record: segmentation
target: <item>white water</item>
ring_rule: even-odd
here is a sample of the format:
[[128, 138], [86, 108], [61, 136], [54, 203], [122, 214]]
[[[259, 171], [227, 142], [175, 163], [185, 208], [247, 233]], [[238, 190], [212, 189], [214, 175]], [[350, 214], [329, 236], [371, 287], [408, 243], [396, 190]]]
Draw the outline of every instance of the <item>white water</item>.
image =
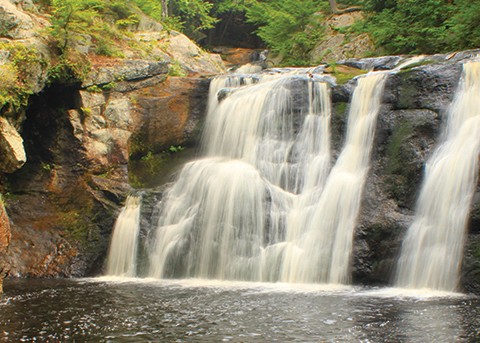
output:
[[[376, 73], [361, 78], [353, 97], [344, 149], [330, 174], [330, 128], [331, 106], [328, 86], [318, 78], [294, 75], [267, 78], [255, 84], [238, 77], [220, 78], [212, 82], [207, 120], [204, 135], [204, 147], [207, 157], [186, 165], [163, 201], [159, 224], [154, 234], [150, 248], [148, 276], [157, 278], [190, 277], [229, 280], [274, 281], [302, 283], [347, 283], [354, 229], [365, 179], [369, 166], [370, 154], [385, 74]], [[220, 88], [230, 87], [228, 96], [219, 102], [216, 95]]]
[[140, 219], [141, 197], [132, 195], [127, 198], [125, 205], [116, 221], [114, 228], [107, 260], [106, 275], [113, 276], [119, 276], [134, 277], [136, 274], [136, 268], [138, 235], [140, 227]]
[[398, 265], [397, 286], [408, 288], [427, 288], [445, 291], [455, 291], [458, 284], [468, 217], [477, 180], [478, 170], [478, 159], [480, 151], [480, 62], [465, 63], [461, 81], [448, 115], [447, 123], [440, 146], [436, 149], [426, 165], [424, 181], [417, 204], [415, 219], [404, 240]]
[[[287, 75], [283, 77], [270, 77], [258, 84], [247, 86], [233, 77], [214, 80], [211, 87], [209, 108], [204, 137], [204, 142], [207, 158], [187, 164], [165, 199], [159, 224], [151, 248], [149, 277], [195, 277], [237, 280], [278, 281], [282, 262], [287, 216], [297, 195], [317, 192], [323, 185], [330, 167], [330, 102], [329, 89], [325, 83], [302, 76]], [[218, 90], [227, 85], [234, 90], [219, 104], [216, 95]]]
[[314, 282], [346, 284], [349, 280], [349, 269], [355, 223], [358, 215], [363, 188], [369, 167], [370, 153], [374, 137], [377, 115], [380, 108], [384, 82], [387, 74], [375, 73], [359, 79], [358, 85], [353, 96], [350, 109], [346, 140], [342, 151], [326, 182], [325, 188], [318, 200], [311, 207], [301, 204], [299, 213], [294, 211], [289, 218], [287, 239], [288, 245], [283, 272], [283, 281], [290, 282]]

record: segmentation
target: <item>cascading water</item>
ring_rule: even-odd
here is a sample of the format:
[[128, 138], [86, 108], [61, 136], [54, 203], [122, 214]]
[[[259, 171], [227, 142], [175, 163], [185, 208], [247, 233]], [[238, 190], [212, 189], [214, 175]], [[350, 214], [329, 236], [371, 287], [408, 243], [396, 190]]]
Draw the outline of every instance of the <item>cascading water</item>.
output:
[[107, 260], [106, 275], [134, 277], [136, 274], [136, 268], [138, 235], [140, 227], [140, 219], [141, 197], [134, 195], [127, 197], [126, 203], [119, 216], [114, 227], [108, 256]]
[[311, 207], [302, 203], [304, 199], [300, 197], [300, 209], [293, 212], [289, 218], [287, 238], [287, 246], [282, 279], [289, 282], [301, 282], [344, 283], [348, 282], [348, 272], [353, 239], [353, 232], [360, 207], [360, 203], [363, 187], [369, 167], [370, 153], [374, 136], [377, 115], [380, 109], [383, 86], [387, 75], [383, 73], [375, 73], [359, 79], [359, 83], [354, 93], [349, 114], [348, 128], [344, 147], [326, 182], [325, 188], [320, 196]]
[[[330, 102], [329, 91], [326, 84], [303, 76], [287, 76], [280, 78], [272, 78], [255, 85], [239, 88], [243, 83], [225, 77], [212, 83], [212, 91], [204, 136], [207, 158], [186, 165], [172, 189], [167, 194], [151, 251], [149, 276], [157, 277], [202, 277], [226, 279], [278, 281], [282, 255], [275, 248], [284, 241], [286, 216], [295, 194], [325, 179], [329, 168], [329, 136]], [[215, 90], [227, 85], [234, 88], [225, 100], [218, 103]]]
[[[312, 282], [345, 283], [347, 278], [355, 221], [358, 213], [363, 186], [369, 163], [369, 157], [385, 74], [374, 74], [360, 78], [352, 103], [345, 147], [326, 182], [330, 169], [330, 98], [328, 85], [316, 78], [289, 75], [261, 80], [258, 84], [241, 87], [245, 83], [228, 77], [213, 81], [204, 137], [204, 145], [207, 158], [186, 165], [164, 200], [159, 224], [151, 247], [149, 276], [161, 278], [168, 277], [192, 277], [263, 281]], [[222, 101], [217, 100], [217, 90], [226, 86], [233, 87]]]
[[445, 131], [442, 138], [442, 142], [428, 161], [425, 171], [425, 177], [417, 204], [416, 215], [403, 243], [401, 254], [398, 265], [397, 286], [408, 288], [428, 288], [447, 291], [455, 291], [458, 284], [467, 222], [478, 174], [478, 159], [480, 151], [480, 62], [465, 63], [461, 81], [454, 100], [449, 110]]

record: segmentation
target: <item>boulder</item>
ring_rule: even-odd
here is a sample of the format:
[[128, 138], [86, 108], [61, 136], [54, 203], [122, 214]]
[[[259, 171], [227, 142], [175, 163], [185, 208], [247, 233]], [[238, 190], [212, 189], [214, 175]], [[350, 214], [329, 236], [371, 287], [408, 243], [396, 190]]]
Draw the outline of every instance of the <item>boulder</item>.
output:
[[188, 76], [203, 75], [217, 75], [225, 72], [226, 70], [220, 55], [207, 53], [194, 44], [189, 38], [182, 34], [174, 32], [170, 35], [161, 41], [168, 46], [167, 53], [171, 56], [172, 60], [178, 62]]
[[337, 61], [348, 58], [355, 57], [361, 57], [370, 51], [374, 50], [373, 42], [367, 34], [360, 34], [356, 35], [343, 33], [338, 29], [344, 29], [352, 25], [357, 21], [363, 19], [363, 12], [351, 12], [349, 13], [335, 14], [326, 19], [324, 25], [326, 28], [324, 36], [326, 39], [320, 40], [318, 44], [314, 47], [310, 53], [310, 60], [314, 63]]
[[9, 122], [6, 118], [0, 116], [0, 152], [1, 156], [0, 163], [0, 171], [7, 173], [11, 173], [22, 167], [26, 161], [26, 155], [23, 144], [23, 139], [14, 127]]

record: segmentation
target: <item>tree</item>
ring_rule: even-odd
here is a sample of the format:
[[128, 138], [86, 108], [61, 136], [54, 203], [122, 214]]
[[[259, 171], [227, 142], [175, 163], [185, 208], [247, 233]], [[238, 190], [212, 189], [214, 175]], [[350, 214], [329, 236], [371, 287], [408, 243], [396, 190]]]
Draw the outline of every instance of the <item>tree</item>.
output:
[[[449, 19], [458, 8], [456, 5], [449, 3], [449, 0], [426, 0], [421, 2], [414, 0], [393, 1], [367, 0], [365, 2], [366, 8], [370, 10], [370, 14], [367, 22], [366, 29], [374, 39], [377, 46], [382, 47], [384, 53], [398, 53], [402, 54], [415, 53], [435, 53], [448, 51], [451, 47], [449, 40], [452, 24], [449, 24]], [[480, 0], [475, 0], [472, 2], [477, 2]], [[471, 3], [469, 0], [469, 7]]]
[[257, 35], [262, 39], [273, 52], [283, 56], [284, 62], [294, 65], [300, 65], [306, 63], [308, 52], [311, 50], [322, 35], [324, 29], [322, 25], [323, 18], [320, 13], [321, 10], [326, 10], [326, 2], [321, 0], [276, 0], [264, 1], [248, 0], [246, 10], [247, 20], [258, 25]]

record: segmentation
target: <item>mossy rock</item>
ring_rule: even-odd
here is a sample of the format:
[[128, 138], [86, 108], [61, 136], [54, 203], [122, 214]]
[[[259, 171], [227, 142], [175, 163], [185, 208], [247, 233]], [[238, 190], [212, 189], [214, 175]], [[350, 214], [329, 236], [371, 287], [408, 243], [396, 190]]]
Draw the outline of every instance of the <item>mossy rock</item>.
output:
[[326, 74], [330, 74], [336, 78], [338, 84], [344, 84], [346, 83], [353, 78], [360, 75], [366, 74], [368, 71], [347, 66], [343, 65], [334, 65], [332, 64], [327, 67], [324, 71]]

